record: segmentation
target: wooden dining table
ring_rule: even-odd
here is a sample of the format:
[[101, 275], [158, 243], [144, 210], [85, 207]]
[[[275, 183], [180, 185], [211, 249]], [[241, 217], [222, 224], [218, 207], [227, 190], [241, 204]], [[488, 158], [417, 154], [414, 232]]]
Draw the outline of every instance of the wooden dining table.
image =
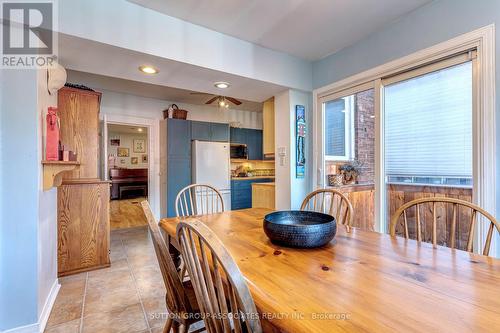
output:
[[[465, 332], [500, 332], [500, 260], [480, 255], [414, 241], [385, 234], [339, 226], [334, 240], [324, 247], [313, 249], [294, 249], [275, 245], [269, 241], [263, 230], [263, 218], [270, 210], [254, 208], [195, 217], [209, 226], [226, 247], [238, 265], [248, 285], [255, 302], [265, 332]], [[172, 246], [179, 248], [176, 239], [176, 227], [181, 218], [168, 218], [160, 221], [161, 228], [165, 231]]]

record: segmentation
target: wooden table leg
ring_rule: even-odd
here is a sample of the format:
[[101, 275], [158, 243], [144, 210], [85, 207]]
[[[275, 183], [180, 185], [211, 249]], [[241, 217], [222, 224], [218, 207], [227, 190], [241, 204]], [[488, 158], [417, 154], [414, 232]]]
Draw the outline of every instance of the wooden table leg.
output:
[[182, 264], [181, 258], [181, 254], [179, 250], [174, 246], [172, 244], [170, 235], [168, 235], [167, 234], [166, 239], [168, 243], [168, 250], [171, 257], [178, 271], [182, 270], [181, 269], [181, 262]]

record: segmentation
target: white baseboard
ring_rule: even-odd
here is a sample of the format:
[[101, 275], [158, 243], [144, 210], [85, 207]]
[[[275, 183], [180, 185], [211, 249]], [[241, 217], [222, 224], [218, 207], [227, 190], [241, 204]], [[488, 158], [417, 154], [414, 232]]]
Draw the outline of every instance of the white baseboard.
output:
[[0, 332], [3, 333], [38, 333], [40, 332], [38, 323], [36, 323], [34, 324], [28, 325], [14, 328]]
[[56, 279], [53, 284], [49, 294], [47, 298], [41, 313], [40, 316], [38, 324], [39, 328], [38, 332], [43, 333], [52, 309], [61, 286], [58, 281], [58, 279]]

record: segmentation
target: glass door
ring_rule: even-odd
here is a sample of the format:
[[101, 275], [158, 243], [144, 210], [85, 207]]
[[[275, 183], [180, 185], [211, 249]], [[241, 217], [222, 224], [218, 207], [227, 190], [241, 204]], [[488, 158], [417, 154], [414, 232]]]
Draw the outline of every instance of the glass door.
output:
[[344, 193], [348, 198], [353, 206], [353, 226], [368, 230], [374, 230], [375, 221], [374, 204], [375, 158], [375, 106], [373, 84], [361, 86], [326, 97], [322, 99], [323, 121], [323, 144], [324, 150], [323, 157], [324, 183], [326, 188], [334, 188]]
[[[473, 202], [473, 150], [473, 60], [469, 53], [464, 55], [393, 77], [382, 80], [383, 96], [384, 131], [383, 136], [385, 196], [386, 206], [386, 230], [388, 230], [389, 221], [394, 212], [405, 203], [418, 198], [431, 197], [451, 197]], [[422, 204], [419, 209], [413, 208], [409, 210], [407, 215], [410, 238], [416, 238], [416, 217], [420, 214], [422, 221], [422, 241], [431, 241], [433, 216], [431, 204]], [[441, 203], [436, 209], [438, 229], [437, 233], [438, 245], [449, 245], [452, 214], [451, 208]], [[470, 211], [459, 211], [455, 235], [458, 249], [465, 249], [469, 229]], [[403, 232], [401, 223], [396, 230], [399, 235]]]

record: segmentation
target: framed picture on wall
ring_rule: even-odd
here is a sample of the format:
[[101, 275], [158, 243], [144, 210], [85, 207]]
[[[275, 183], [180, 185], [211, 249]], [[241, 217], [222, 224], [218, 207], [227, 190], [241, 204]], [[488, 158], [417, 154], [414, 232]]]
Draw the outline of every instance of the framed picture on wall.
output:
[[118, 157], [129, 157], [129, 148], [127, 148], [119, 147], [117, 151]]
[[145, 153], [146, 151], [145, 144], [145, 140], [143, 139], [134, 139], [133, 142], [133, 152], [136, 153]]
[[296, 178], [304, 178], [305, 174], [305, 162], [306, 164], [305, 155], [305, 142], [306, 130], [305, 111], [305, 107], [301, 105], [296, 105]]
[[117, 139], [110, 139], [110, 145], [113, 146], [120, 146], [120, 140], [119, 138]]
[[147, 154], [143, 154], [142, 157], [142, 163], [148, 163], [148, 156]]
[[131, 164], [138, 164], [138, 157], [131, 157]]

